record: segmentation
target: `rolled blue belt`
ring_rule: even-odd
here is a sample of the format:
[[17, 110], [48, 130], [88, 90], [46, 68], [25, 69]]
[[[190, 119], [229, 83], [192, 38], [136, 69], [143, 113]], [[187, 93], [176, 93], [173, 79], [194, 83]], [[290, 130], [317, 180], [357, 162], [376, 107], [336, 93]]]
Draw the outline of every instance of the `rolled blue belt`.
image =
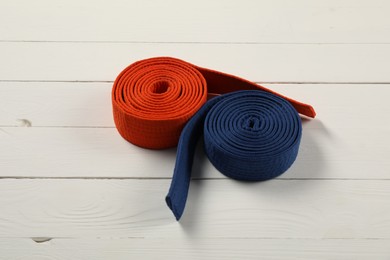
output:
[[288, 101], [271, 93], [257, 90], [244, 90], [221, 95], [210, 100], [191, 118], [184, 128], [179, 139], [176, 161], [171, 185], [166, 198], [166, 202], [178, 221], [183, 214], [188, 194], [194, 155], [197, 142], [203, 134], [205, 152], [210, 161], [218, 171], [233, 179], [248, 181], [262, 181], [274, 178], [285, 172], [293, 163], [297, 157], [302, 133], [302, 125], [298, 113]]

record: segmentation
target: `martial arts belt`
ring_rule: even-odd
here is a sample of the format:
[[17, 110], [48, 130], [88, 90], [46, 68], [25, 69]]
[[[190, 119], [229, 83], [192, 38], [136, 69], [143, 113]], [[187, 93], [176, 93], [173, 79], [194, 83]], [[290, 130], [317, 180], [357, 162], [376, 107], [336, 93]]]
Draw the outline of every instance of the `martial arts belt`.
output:
[[[158, 57], [135, 62], [123, 70], [115, 80], [112, 91], [113, 114], [116, 127], [123, 138], [138, 146], [151, 149], [161, 149], [178, 146], [176, 162], [172, 182], [166, 201], [178, 221], [184, 210], [191, 177], [191, 171], [196, 142], [203, 133], [206, 154], [217, 170], [229, 177], [241, 180], [257, 181], [271, 179], [281, 174], [291, 166], [297, 156], [302, 132], [301, 122], [298, 113], [314, 118], [315, 112], [312, 106], [291, 99], [259, 85], [238, 77], [209, 69], [199, 67], [178, 59], [167, 57]], [[216, 96], [208, 101], [208, 97]]]

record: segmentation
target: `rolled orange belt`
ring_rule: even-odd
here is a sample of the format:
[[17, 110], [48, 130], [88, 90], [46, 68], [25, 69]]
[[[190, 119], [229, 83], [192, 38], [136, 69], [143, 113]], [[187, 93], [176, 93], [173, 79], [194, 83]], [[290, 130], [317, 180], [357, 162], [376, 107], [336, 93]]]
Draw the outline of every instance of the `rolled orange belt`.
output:
[[168, 57], [157, 57], [138, 61], [130, 65], [119, 74], [114, 83], [112, 91], [112, 98], [114, 121], [119, 132], [124, 139], [138, 146], [151, 149], [162, 149], [176, 146], [183, 128], [187, 122], [201, 107], [207, 100], [208, 96], [223, 94], [239, 90], [260, 90], [270, 92], [283, 98], [291, 103], [298, 113], [314, 118], [316, 114], [312, 106], [284, 96], [257, 84], [235, 76], [205, 68], [199, 67], [179, 59]]

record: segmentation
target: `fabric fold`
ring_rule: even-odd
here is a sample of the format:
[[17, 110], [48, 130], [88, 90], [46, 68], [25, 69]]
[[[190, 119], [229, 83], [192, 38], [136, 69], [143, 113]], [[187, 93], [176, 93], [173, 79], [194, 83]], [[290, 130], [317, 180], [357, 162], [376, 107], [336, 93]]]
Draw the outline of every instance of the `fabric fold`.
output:
[[187, 199], [191, 176], [191, 171], [196, 144], [200, 136], [204, 135], [205, 151], [212, 164], [221, 172], [227, 176], [238, 180], [259, 181], [273, 178], [281, 174], [291, 166], [297, 156], [302, 130], [299, 114], [314, 118], [316, 114], [312, 106], [289, 98], [257, 84], [236, 76], [197, 66], [176, 58], [166, 57], [157, 57], [138, 61], [128, 66], [117, 76], [112, 89], [112, 101], [114, 122], [118, 131], [123, 138], [140, 147], [152, 149], [163, 149], [178, 146], [176, 162], [171, 185], [165, 201], [178, 221], [182, 217]]
[[235, 76], [209, 69], [200, 67], [178, 59], [169, 57], [157, 57], [138, 61], [125, 68], [117, 77], [113, 85], [112, 94], [113, 115], [117, 130], [124, 139], [138, 146], [151, 149], [164, 149], [176, 146], [183, 128], [188, 121], [206, 102], [209, 94], [217, 95], [242, 90], [260, 90], [272, 93], [285, 99], [300, 113], [309, 117], [315, 117], [315, 112], [312, 106], [300, 102], [284, 96], [257, 84]]
[[301, 121], [297, 112], [289, 102], [274, 94], [263, 91], [237, 91], [211, 99], [192, 117], [182, 131], [179, 141], [175, 167], [171, 185], [165, 200], [178, 221], [183, 214], [188, 194], [193, 160], [196, 144], [200, 136], [204, 134], [204, 141], [205, 153], [215, 168], [225, 175], [238, 180], [253, 181], [262, 181], [274, 178], [286, 171], [293, 163], [297, 156], [302, 133]]

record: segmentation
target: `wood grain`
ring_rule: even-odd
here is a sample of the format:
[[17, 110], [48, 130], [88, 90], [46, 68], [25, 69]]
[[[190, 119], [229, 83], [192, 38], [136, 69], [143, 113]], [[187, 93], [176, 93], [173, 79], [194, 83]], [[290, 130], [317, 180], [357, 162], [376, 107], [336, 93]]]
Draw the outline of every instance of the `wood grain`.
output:
[[[112, 121], [110, 97], [111, 83], [8, 83], [2, 82], [0, 86], [0, 95], [4, 101], [0, 103], [0, 108], [3, 112], [0, 116], [0, 141], [2, 145], [0, 167], [0, 176], [6, 177], [95, 178], [171, 178], [175, 159], [175, 149], [163, 151], [153, 151], [140, 148], [130, 144], [120, 137]], [[320, 85], [270, 85], [268, 86], [287, 95], [315, 104], [318, 114], [318, 118], [311, 120], [304, 119], [303, 125], [304, 131], [298, 159], [291, 169], [279, 178], [332, 179], [389, 179], [390, 165], [388, 161], [389, 148], [390, 118], [386, 115], [390, 112], [387, 103], [390, 89], [388, 85]], [[195, 159], [194, 175], [203, 178], [225, 178], [209, 162], [200, 148]], [[155, 165], [159, 166], [157, 171]]]
[[[42, 177], [98, 177], [113, 178], [117, 177], [148, 178], [171, 177], [175, 158], [175, 148], [164, 151], [155, 151], [139, 148], [128, 143], [120, 137], [115, 129], [64, 129], [10, 128], [0, 131], [0, 138], [2, 145], [1, 176]], [[388, 159], [389, 149], [386, 138], [389, 134], [389, 130], [376, 131], [375, 136], [368, 130], [350, 134], [342, 129], [332, 138], [323, 133], [324, 129], [314, 129], [304, 134], [299, 154], [296, 163], [281, 178], [292, 178], [327, 179], [331, 178], [366, 179], [388, 179], [389, 165]], [[202, 150], [199, 150], [196, 157], [194, 175], [206, 178], [224, 177], [209, 163]], [[384, 139], [384, 143], [376, 143], [377, 138]], [[158, 171], [154, 166], [159, 165]], [[335, 140], [344, 140], [339, 143]]]
[[[88, 83], [72, 82], [0, 82], [0, 127], [21, 126], [26, 126], [24, 119], [29, 121], [33, 127], [115, 127], [112, 116], [111, 91], [112, 83], [106, 83], [92, 82]], [[390, 108], [387, 101], [390, 94], [390, 84], [261, 84], [269, 88], [301, 101], [313, 104], [318, 114], [316, 119], [311, 121], [305, 120], [305, 129], [320, 128], [327, 128], [329, 132], [334, 128], [343, 128], [355, 133], [361, 129], [370, 129], [375, 128], [388, 129], [390, 125], [390, 118], [386, 115], [390, 114]]]
[[271, 3], [266, 0], [252, 0], [234, 1], [218, 0], [214, 1], [200, 0], [193, 2], [184, 2], [179, 0], [153, 1], [140, 2], [136, 1], [117, 0], [108, 2], [87, 0], [83, 1], [71, 0], [64, 3], [47, 0], [36, 0], [32, 9], [22, 1], [4, 0], [0, 2], [0, 39], [10, 41], [132, 41], [171, 42], [221, 42], [302, 43], [390, 43], [390, 21], [388, 17], [390, 6], [389, 1], [377, 0], [319, 0], [315, 1], [307, 0], [290, 1], [284, 0], [275, 0]]
[[194, 44], [130, 43], [119, 43], [29, 42], [0, 42], [0, 81], [113, 81], [116, 77], [126, 66], [140, 59], [158, 56], [171, 56], [183, 59], [198, 65], [234, 74], [256, 82], [343, 82], [359, 83], [363, 82], [390, 83], [390, 75], [387, 70], [390, 66], [390, 44], [333, 44], [327, 45], [281, 44]]
[[[176, 153], [175, 149], [161, 151], [149, 150], [137, 147], [122, 139], [115, 128], [16, 128], [3, 128], [0, 132], [0, 141], [2, 145], [0, 166], [1, 172], [0, 176], [8, 177], [95, 178], [168, 178], [172, 176]], [[333, 129], [330, 133], [324, 128], [305, 129], [298, 157], [292, 168], [278, 178], [331, 179], [389, 179], [390, 164], [388, 160], [389, 148], [387, 137], [390, 133], [390, 129], [376, 130], [374, 135], [370, 129], [360, 129], [356, 131], [340, 128]], [[224, 178], [209, 162], [202, 149], [199, 149], [195, 157], [194, 176], [204, 178]]]
[[297, 240], [291, 239], [276, 239], [272, 240], [262, 239], [195, 239], [188, 237], [184, 239], [175, 239], [125, 238], [117, 239], [113, 238], [85, 239], [70, 239], [56, 238], [44, 243], [36, 243], [31, 239], [27, 238], [15, 239], [0, 239], [0, 248], [2, 248], [1, 260], [50, 260], [54, 259], [105, 260], [114, 258], [118, 260], [139, 259], [156, 259], [156, 251], [161, 259], [168, 259], [216, 259], [253, 259], [276, 260], [298, 259], [341, 260], [349, 259], [362, 260], [370, 259], [387, 260], [390, 253], [388, 246], [389, 240], [363, 240], [301, 239]]
[[[1, 0], [0, 8], [0, 260], [141, 259], [390, 259], [390, 186], [389, 140], [390, 42], [390, 2], [383, 0], [273, 0], [157, 1], [115, 0], [111, 1], [71, 0], [65, 2], [44, 0], [29, 1]], [[112, 82], [121, 70], [134, 61], [153, 56], [174, 56], [196, 64], [244, 77], [292, 97], [314, 105], [319, 117], [314, 120], [303, 119], [304, 132], [299, 156], [292, 168], [278, 179], [257, 183], [244, 183], [227, 179], [215, 170], [199, 148], [195, 158], [194, 176], [184, 217], [177, 223], [163, 200], [169, 187], [176, 150], [150, 151], [133, 146], [119, 136], [112, 121], [110, 95]]]
[[281, 239], [390, 239], [390, 227], [388, 202], [390, 198], [390, 181], [330, 180], [275, 180], [258, 183], [247, 183], [230, 180], [214, 180], [192, 181], [190, 189], [189, 198], [182, 220], [177, 222], [163, 200], [169, 187], [170, 180], [25, 180], [2, 179], [0, 183], [0, 238], [37, 237], [54, 238], [59, 237], [108, 238], [113, 237], [177, 239], [204, 238]]

